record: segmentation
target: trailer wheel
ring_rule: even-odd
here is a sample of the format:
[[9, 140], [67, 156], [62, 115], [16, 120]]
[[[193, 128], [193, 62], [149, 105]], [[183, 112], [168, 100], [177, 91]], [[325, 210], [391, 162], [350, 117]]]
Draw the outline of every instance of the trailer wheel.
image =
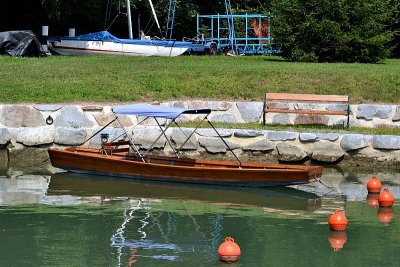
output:
[[208, 54], [213, 56], [217, 54], [217, 49], [216, 45], [211, 45], [209, 49]]

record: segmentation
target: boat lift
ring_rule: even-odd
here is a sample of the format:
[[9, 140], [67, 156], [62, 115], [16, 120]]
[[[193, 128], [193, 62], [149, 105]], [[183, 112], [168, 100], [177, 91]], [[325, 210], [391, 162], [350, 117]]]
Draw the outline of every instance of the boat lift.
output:
[[[197, 15], [197, 32], [198, 34], [195, 40], [195, 44], [201, 44], [207, 47], [211, 44], [215, 44], [217, 52], [230, 52], [234, 51], [236, 55], [239, 54], [276, 54], [281, 52], [279, 48], [275, 46], [271, 24], [271, 14], [266, 15], [256, 14], [230, 15], [215, 14], [217, 15]], [[191, 51], [194, 52], [201, 52], [201, 45], [198, 51]]]
[[209, 52], [209, 54], [214, 54], [217, 52], [223, 52], [230, 55], [247, 54], [274, 54], [282, 52], [274, 43], [271, 24], [271, 14], [264, 15], [258, 14], [251, 14], [233, 15], [230, 0], [225, 0], [225, 8], [226, 14], [204, 15], [197, 15], [196, 29], [197, 35], [194, 40], [194, 44], [189, 52], [196, 53]]

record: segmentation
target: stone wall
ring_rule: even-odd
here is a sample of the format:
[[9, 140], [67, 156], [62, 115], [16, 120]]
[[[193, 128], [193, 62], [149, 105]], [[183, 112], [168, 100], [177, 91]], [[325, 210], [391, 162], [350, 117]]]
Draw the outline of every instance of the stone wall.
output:
[[[400, 169], [400, 136], [388, 135], [368, 135], [341, 133], [303, 132], [258, 130], [218, 129], [229, 145], [243, 161], [324, 163], [339, 165], [347, 164], [352, 165], [386, 167]], [[0, 105], [0, 170], [15, 167], [34, 165], [47, 159], [47, 147], [62, 147], [82, 144], [94, 133], [111, 121], [113, 116], [110, 106], [87, 105]], [[183, 102], [179, 101], [161, 104], [180, 107], [199, 108], [211, 108], [212, 112], [208, 118], [212, 121], [236, 123], [247, 122], [260, 122], [262, 118], [262, 102], [233, 102], [201, 101]], [[352, 105], [351, 126], [376, 127], [400, 127], [400, 105]], [[212, 128], [198, 130], [184, 146], [184, 153], [193, 157], [225, 158], [234, 159]], [[139, 126], [134, 126], [144, 118], [133, 116], [120, 116], [120, 120], [125, 125], [135, 141], [142, 144], [142, 149], [147, 149], [158, 136], [159, 130], [153, 120], [147, 120]], [[302, 119], [293, 115], [280, 114], [276, 115], [268, 114], [267, 122], [290, 124], [301, 123]], [[178, 128], [170, 128], [167, 132], [168, 141], [178, 147], [182, 144], [184, 136]], [[108, 133], [110, 139], [119, 138], [125, 134], [115, 122], [102, 132]], [[172, 153], [166, 138], [160, 138], [154, 146], [159, 153]], [[343, 116], [330, 116], [325, 118], [328, 124], [342, 124]], [[92, 147], [100, 147], [100, 136], [95, 136], [84, 145]], [[183, 116], [179, 121], [188, 121], [188, 117]], [[183, 129], [186, 134], [191, 129]], [[305, 117], [304, 121], [310, 121]]]

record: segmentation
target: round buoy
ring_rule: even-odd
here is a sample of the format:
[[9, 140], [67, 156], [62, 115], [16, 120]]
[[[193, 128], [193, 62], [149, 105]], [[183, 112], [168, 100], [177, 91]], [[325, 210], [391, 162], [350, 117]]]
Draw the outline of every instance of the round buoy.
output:
[[342, 249], [347, 241], [347, 237], [345, 232], [330, 232], [329, 237], [328, 235], [328, 240], [331, 246], [335, 252], [336, 252]]
[[372, 193], [379, 194], [382, 188], [382, 185], [380, 181], [376, 176], [372, 176], [372, 178], [368, 181], [367, 185], [367, 189], [369, 193]]
[[371, 206], [374, 210], [379, 204], [378, 198], [379, 196], [380, 195], [376, 194], [369, 193], [366, 198], [366, 200], [369, 206]]
[[331, 230], [334, 231], [345, 231], [348, 223], [348, 221], [346, 217], [341, 211], [340, 209], [337, 209], [334, 214], [331, 215], [328, 222], [329, 225]]
[[380, 207], [378, 210], [378, 211], [377, 215], [380, 221], [386, 226], [388, 226], [388, 223], [393, 219], [394, 215], [393, 211], [391, 207]]
[[226, 237], [224, 242], [219, 246], [218, 250], [218, 254], [220, 258], [221, 261], [228, 262], [234, 262], [238, 260], [241, 253], [240, 247], [235, 243], [233, 238], [231, 237]]
[[385, 188], [381, 194], [380, 194], [378, 198], [379, 204], [382, 207], [391, 207], [393, 205], [394, 201], [394, 197], [392, 193], [386, 188]]

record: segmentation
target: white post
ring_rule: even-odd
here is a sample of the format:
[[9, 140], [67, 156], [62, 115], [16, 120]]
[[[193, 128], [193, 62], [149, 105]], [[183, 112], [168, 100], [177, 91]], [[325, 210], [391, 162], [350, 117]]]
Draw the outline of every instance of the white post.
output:
[[48, 34], [49, 30], [49, 26], [42, 26], [42, 38], [41, 45], [43, 49], [46, 53], [48, 52], [47, 41]]
[[130, 0], [126, 0], [127, 10], [128, 27], [129, 39], [133, 39], [132, 26], [131, 15], [130, 4]]
[[67, 36], [71, 37], [75, 37], [75, 28], [69, 28], [69, 35]]

